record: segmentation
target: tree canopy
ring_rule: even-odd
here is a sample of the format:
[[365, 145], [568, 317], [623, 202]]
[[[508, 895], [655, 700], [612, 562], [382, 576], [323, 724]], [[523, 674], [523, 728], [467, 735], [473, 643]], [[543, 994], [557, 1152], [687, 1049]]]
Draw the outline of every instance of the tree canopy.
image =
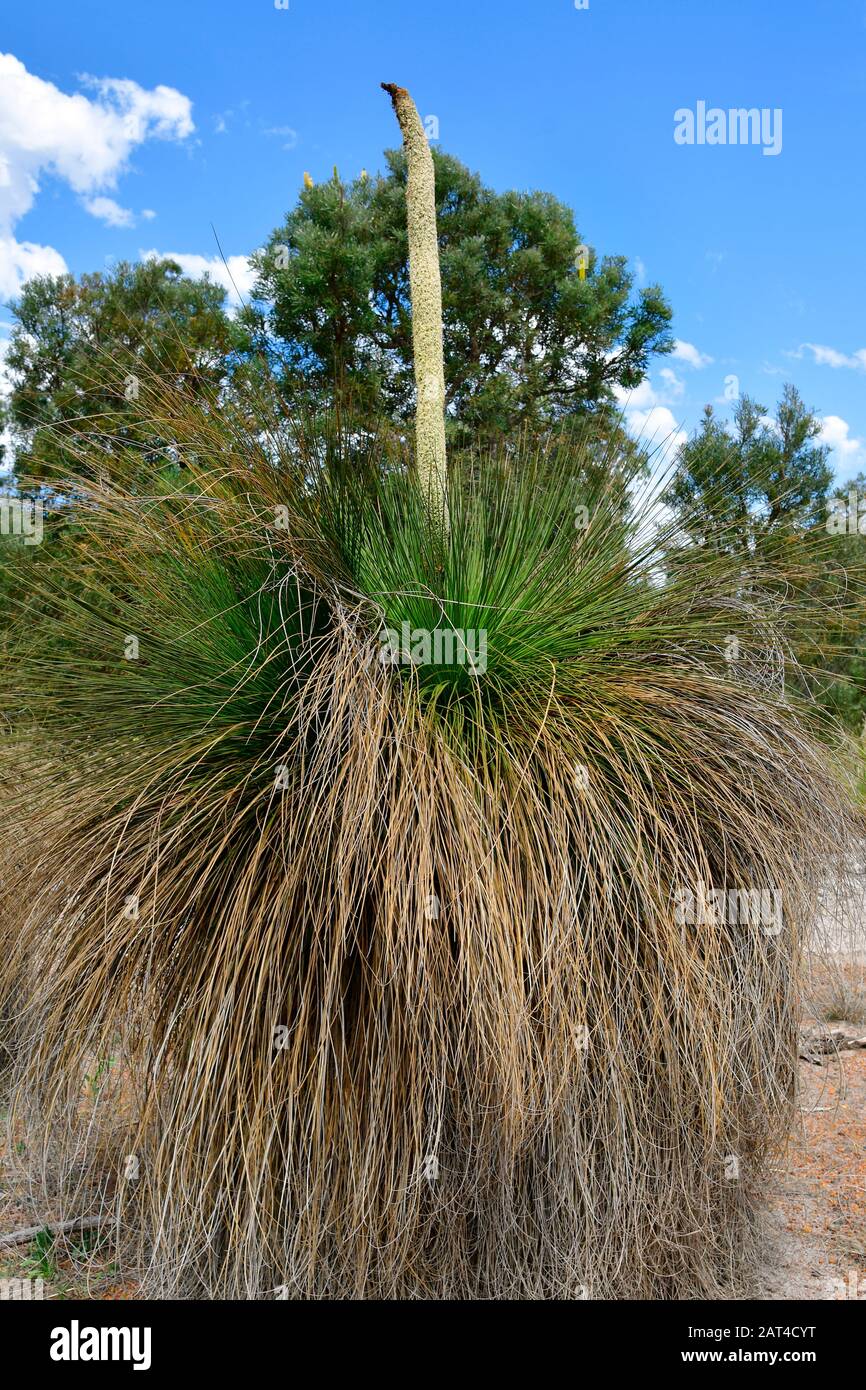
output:
[[822, 523], [825, 513], [827, 492], [833, 475], [828, 459], [829, 449], [818, 441], [820, 422], [806, 407], [794, 385], [786, 385], [772, 420], [765, 407], [746, 395], [737, 402], [731, 430], [707, 404], [700, 427], [678, 452], [676, 475], [662, 498], [678, 520], [684, 542], [711, 553], [733, 550], [748, 554]]
[[[434, 149], [437, 216], [442, 278], [446, 390], [449, 432], [456, 443], [504, 437], [521, 428], [542, 429], [565, 418], [609, 411], [615, 387], [634, 388], [645, 376], [651, 355], [671, 350], [671, 309], [658, 285], [636, 290], [624, 256], [600, 256], [590, 249], [583, 278], [578, 267], [581, 239], [571, 210], [548, 192], [494, 192], [454, 157]], [[361, 412], [409, 419], [414, 397], [405, 202], [406, 165], [402, 152], [388, 151], [386, 174], [345, 183], [336, 171], [328, 182], [303, 188], [297, 204], [253, 259], [258, 276], [248, 323], [267, 339], [286, 393], [333, 401]]]
[[139, 405], [138, 378], [159, 376], [195, 396], [219, 383], [238, 340], [238, 329], [224, 312], [225, 290], [207, 279], [190, 279], [171, 260], [149, 260], [133, 264], [122, 262], [109, 273], [35, 277], [26, 283], [18, 300], [11, 305], [15, 322], [5, 363], [12, 383], [8, 406], [9, 424], [16, 451], [15, 474], [40, 478], [70, 455], [82, 435], [102, 437], [107, 458], [120, 442], [139, 444], [145, 451], [162, 443]]

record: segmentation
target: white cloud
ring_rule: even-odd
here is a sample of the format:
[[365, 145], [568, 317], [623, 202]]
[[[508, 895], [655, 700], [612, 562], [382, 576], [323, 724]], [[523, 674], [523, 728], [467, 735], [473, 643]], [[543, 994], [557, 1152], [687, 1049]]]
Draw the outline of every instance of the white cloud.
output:
[[685, 387], [684, 383], [676, 374], [672, 368], [666, 367], [662, 367], [659, 374], [667, 389], [666, 392], [667, 397], [674, 400], [678, 399], [683, 395]]
[[13, 236], [0, 234], [0, 301], [15, 297], [26, 280], [37, 275], [60, 275], [66, 273], [68, 268], [62, 255], [53, 248], [30, 242], [17, 242]]
[[820, 442], [828, 446], [837, 455], [840, 466], [843, 462], [848, 466], [858, 461], [863, 448], [863, 440], [851, 437], [849, 424], [843, 418], [830, 414], [821, 419], [821, 430], [818, 438]]
[[[108, 137], [106, 143], [112, 164], [116, 163], [116, 152], [120, 149], [122, 160], [127, 157], [132, 147], [149, 138], [181, 140], [191, 135], [195, 128], [191, 114], [191, 100], [176, 89], [161, 84], [148, 91], [131, 79], [97, 78], [84, 75], [81, 79], [84, 85], [98, 92], [99, 104], [96, 108]], [[78, 97], [70, 97], [67, 101], [86, 100]]]
[[635, 273], [638, 285], [643, 285], [646, 280], [646, 266], [641, 257], [637, 256], [634, 259]]
[[659, 396], [648, 377], [642, 380], [638, 386], [630, 390], [619, 386], [614, 386], [614, 396], [626, 412], [648, 409], [659, 402]]
[[680, 427], [669, 406], [683, 394], [684, 384], [671, 368], [665, 367], [658, 372], [664, 386], [656, 388], [647, 377], [632, 391], [619, 387], [614, 387], [614, 394], [623, 411], [624, 421], [629, 432], [643, 443], [657, 449], [664, 458], [686, 441], [687, 435]]
[[86, 202], [94, 202], [100, 194], [113, 191], [135, 147], [149, 139], [184, 140], [194, 131], [190, 100], [176, 89], [160, 85], [148, 91], [130, 79], [82, 77], [79, 81], [94, 94], [68, 93], [31, 73], [13, 54], [0, 54], [0, 296], [14, 295], [28, 276], [48, 270], [53, 274], [66, 268], [62, 256], [52, 248], [15, 242], [14, 225], [31, 209], [45, 177], [61, 178]]
[[803, 356], [804, 349], [809, 350], [813, 355], [814, 360], [817, 365], [827, 365], [833, 368], [848, 368], [858, 370], [866, 370], [866, 348], [862, 348], [849, 355], [829, 346], [809, 343], [800, 344], [799, 350], [789, 355], [799, 358]]
[[701, 369], [711, 364], [714, 359], [710, 356], [699, 351], [693, 344], [677, 339], [671, 355], [675, 360], [679, 360], [696, 369]]
[[626, 417], [629, 431], [644, 444], [658, 450], [663, 457], [670, 457], [687, 439], [687, 433], [680, 428], [672, 412], [665, 406], [656, 405], [647, 410], [628, 411]]
[[287, 125], [268, 128], [263, 132], [267, 136], [279, 137], [284, 140], [283, 148], [287, 150], [292, 150], [297, 146], [298, 140], [298, 135], [296, 130]]
[[624, 410], [627, 416], [632, 413], [646, 412], [658, 406], [670, 405], [680, 399], [684, 392], [684, 383], [670, 367], [662, 367], [659, 372], [663, 387], [655, 387], [648, 377], [643, 379], [636, 388], [629, 390], [618, 386], [614, 386], [615, 397]]
[[146, 208], [141, 211], [141, 218], [144, 220], [149, 221], [156, 218], [157, 214], [153, 209]]
[[152, 249], [139, 252], [142, 260], [159, 259], [170, 259], [178, 264], [185, 275], [196, 279], [206, 275], [225, 289], [232, 304], [237, 306], [243, 298], [249, 298], [255, 279], [255, 274], [247, 257], [242, 255], [228, 256], [225, 261], [219, 256], [208, 258], [198, 254], [189, 253], [163, 252]]
[[115, 200], [103, 195], [84, 200], [83, 205], [87, 212], [110, 226], [117, 227], [133, 227], [135, 220], [134, 216], [131, 211], [120, 206]]
[[[213, 125], [214, 134], [223, 134], [227, 133], [238, 117], [244, 118], [251, 101], [247, 99], [238, 103], [236, 107], [228, 108], [221, 112], [214, 113], [212, 117]], [[249, 128], [249, 121], [244, 119], [244, 124]]]

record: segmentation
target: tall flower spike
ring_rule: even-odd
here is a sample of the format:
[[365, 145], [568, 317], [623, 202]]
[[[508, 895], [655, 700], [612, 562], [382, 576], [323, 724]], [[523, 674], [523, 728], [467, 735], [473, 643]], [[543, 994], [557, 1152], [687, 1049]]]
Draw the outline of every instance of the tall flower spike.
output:
[[445, 432], [445, 396], [441, 284], [435, 202], [435, 175], [431, 151], [417, 109], [407, 89], [384, 82], [380, 85], [389, 93], [401, 129], [407, 164], [407, 217], [414, 368], [416, 384], [416, 454], [418, 479], [433, 521], [444, 534], [448, 530], [447, 467]]

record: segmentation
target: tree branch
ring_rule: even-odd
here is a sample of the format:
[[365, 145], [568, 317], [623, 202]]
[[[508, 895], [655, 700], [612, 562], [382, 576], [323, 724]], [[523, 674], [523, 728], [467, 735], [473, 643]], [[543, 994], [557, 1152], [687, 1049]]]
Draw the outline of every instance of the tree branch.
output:
[[7, 1235], [0, 1235], [0, 1249], [28, 1243], [36, 1239], [42, 1232], [47, 1231], [54, 1236], [75, 1232], [83, 1232], [99, 1229], [110, 1221], [110, 1217], [106, 1215], [97, 1217], [81, 1217], [59, 1222], [47, 1222], [41, 1225], [24, 1228]]

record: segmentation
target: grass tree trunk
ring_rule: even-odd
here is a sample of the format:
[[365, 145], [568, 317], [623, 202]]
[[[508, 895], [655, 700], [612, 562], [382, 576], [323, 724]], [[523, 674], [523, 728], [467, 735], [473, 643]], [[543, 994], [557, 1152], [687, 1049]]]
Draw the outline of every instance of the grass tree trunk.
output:
[[448, 527], [447, 470], [445, 431], [445, 397], [441, 284], [435, 204], [435, 176], [432, 155], [420, 117], [407, 89], [385, 82], [381, 86], [389, 93], [402, 134], [407, 163], [407, 215], [414, 366], [416, 385], [416, 455], [418, 480], [434, 521], [444, 534]]

